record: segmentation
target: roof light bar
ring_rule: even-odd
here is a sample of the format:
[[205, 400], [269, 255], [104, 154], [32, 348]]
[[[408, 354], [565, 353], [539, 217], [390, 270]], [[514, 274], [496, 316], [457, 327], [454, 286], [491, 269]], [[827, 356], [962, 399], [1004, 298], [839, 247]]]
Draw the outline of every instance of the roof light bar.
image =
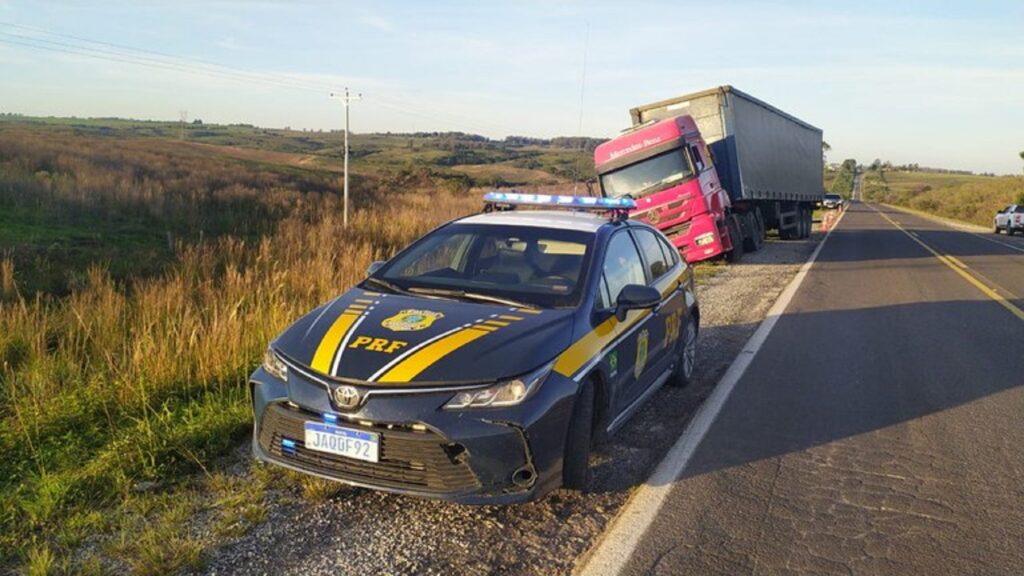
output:
[[635, 200], [628, 198], [611, 198], [584, 196], [550, 195], [495, 192], [489, 192], [484, 195], [485, 202], [502, 204], [565, 207], [577, 209], [602, 210], [631, 210], [636, 208]]

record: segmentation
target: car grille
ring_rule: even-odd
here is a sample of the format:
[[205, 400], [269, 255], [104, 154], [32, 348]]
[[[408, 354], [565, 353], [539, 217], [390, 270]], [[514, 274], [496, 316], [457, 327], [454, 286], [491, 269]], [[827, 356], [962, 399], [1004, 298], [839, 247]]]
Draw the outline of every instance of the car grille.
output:
[[[259, 442], [262, 450], [278, 459], [305, 470], [333, 477], [386, 487], [412, 489], [429, 492], [456, 492], [479, 487], [480, 483], [464, 459], [465, 455], [460, 449], [447, 444], [441, 436], [431, 431], [416, 431], [362, 426], [346, 422], [343, 427], [376, 432], [380, 435], [379, 459], [377, 463], [362, 461], [308, 449], [304, 445], [304, 421], [320, 421], [319, 416], [288, 405], [274, 403], [266, 408], [259, 428]], [[281, 444], [285, 437], [295, 442], [295, 449], [286, 451]]]

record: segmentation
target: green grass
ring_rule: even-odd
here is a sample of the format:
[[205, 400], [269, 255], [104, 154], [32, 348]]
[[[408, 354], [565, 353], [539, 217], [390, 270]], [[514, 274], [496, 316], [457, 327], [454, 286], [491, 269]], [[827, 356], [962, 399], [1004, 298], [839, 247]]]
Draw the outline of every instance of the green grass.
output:
[[864, 199], [897, 205], [944, 217], [984, 226], [990, 226], [995, 213], [1007, 205], [1024, 200], [1024, 178], [1016, 176], [983, 176], [918, 172], [886, 171], [867, 171], [864, 177]]

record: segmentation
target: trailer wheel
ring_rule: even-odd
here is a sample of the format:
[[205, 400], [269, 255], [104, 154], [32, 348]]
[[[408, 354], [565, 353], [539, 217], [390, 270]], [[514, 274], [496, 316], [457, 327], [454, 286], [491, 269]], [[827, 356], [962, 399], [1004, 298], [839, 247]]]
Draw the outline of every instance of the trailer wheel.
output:
[[744, 248], [746, 252], [756, 252], [761, 248], [764, 242], [764, 228], [763, 219], [761, 218], [759, 209], [755, 209], [755, 211], [746, 213], [744, 216], [747, 220], [750, 236], [744, 239]]
[[726, 254], [726, 260], [731, 263], [737, 262], [742, 258], [743, 252], [743, 240], [740, 225], [738, 219], [735, 215], [728, 216], [727, 225], [732, 246], [732, 250]]

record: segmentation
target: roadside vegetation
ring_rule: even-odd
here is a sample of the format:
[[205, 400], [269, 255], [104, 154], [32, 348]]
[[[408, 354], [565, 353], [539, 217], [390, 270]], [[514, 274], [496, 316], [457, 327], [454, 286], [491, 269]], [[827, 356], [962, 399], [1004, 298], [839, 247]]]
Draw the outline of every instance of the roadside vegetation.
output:
[[1012, 203], [1024, 203], [1024, 178], [1017, 176], [981, 176], [968, 174], [889, 170], [879, 169], [865, 171], [863, 192], [865, 200], [902, 206], [940, 216], [983, 226], [991, 226], [993, 217], [997, 211]]
[[[349, 228], [342, 227], [338, 176], [333, 170], [240, 159], [155, 137], [125, 138], [80, 133], [65, 128], [0, 125], [0, 455], [0, 567], [22, 566], [31, 573], [117, 571], [156, 574], [202, 563], [202, 544], [190, 533], [190, 518], [201, 510], [216, 515], [226, 534], [258, 521], [263, 511], [252, 491], [263, 485], [225, 487], [217, 462], [241, 444], [251, 425], [245, 381], [270, 338], [301, 314], [356, 283], [372, 260], [385, 258], [438, 223], [480, 209], [479, 195], [450, 187], [443, 175], [397, 167], [353, 178], [354, 208]], [[330, 490], [303, 479], [292, 481], [311, 496]], [[95, 534], [108, 534], [102, 545], [93, 542]]]

